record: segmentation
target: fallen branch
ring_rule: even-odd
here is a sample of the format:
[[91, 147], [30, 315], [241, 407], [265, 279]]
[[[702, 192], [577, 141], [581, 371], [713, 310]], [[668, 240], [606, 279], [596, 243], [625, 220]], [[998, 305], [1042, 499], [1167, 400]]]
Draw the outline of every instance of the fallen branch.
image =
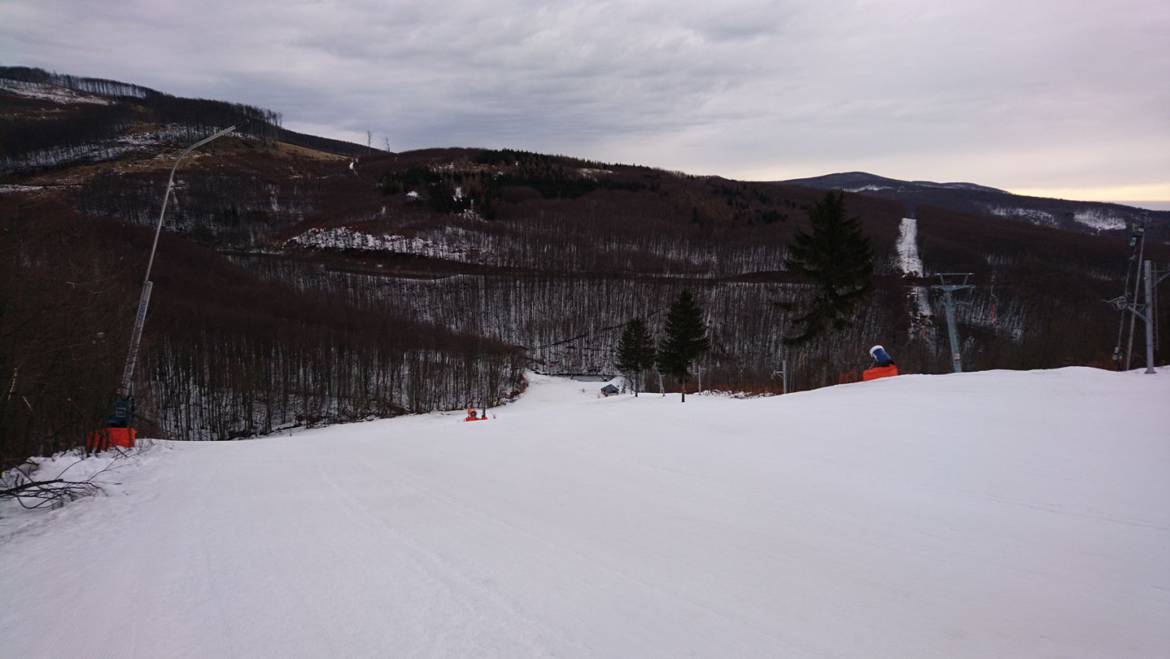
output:
[[[15, 484], [0, 491], [0, 498], [14, 498], [23, 508], [34, 509], [46, 506], [54, 507], [85, 496], [91, 496], [105, 491], [93, 481], [93, 477], [83, 481], [73, 481], [62, 479], [63, 474], [81, 461], [71, 464], [59, 473], [56, 478], [45, 480], [35, 480], [22, 468], [16, 468], [17, 479]], [[107, 470], [112, 464], [93, 475], [95, 476]], [[26, 500], [33, 500], [37, 502], [30, 505]]]
[[0, 497], [7, 496], [13, 496], [23, 490], [39, 486], [66, 482], [61, 479], [52, 479], [54, 480], [42, 481], [38, 481], [30, 482], [0, 491]]
[[[47, 506], [54, 507], [85, 496], [90, 496], [103, 492], [102, 488], [93, 482], [85, 481], [67, 481], [57, 479], [48, 481], [37, 481], [23, 484], [0, 492], [0, 497], [8, 496], [14, 498], [24, 509], [35, 509]], [[34, 504], [26, 503], [29, 499], [38, 501]]]

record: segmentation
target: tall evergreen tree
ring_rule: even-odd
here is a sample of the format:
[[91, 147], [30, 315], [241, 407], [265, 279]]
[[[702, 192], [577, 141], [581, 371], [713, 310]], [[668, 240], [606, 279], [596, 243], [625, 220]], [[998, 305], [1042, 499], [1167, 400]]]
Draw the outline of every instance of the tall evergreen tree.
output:
[[655, 346], [643, 320], [639, 319], [633, 319], [628, 322], [619, 341], [615, 365], [632, 383], [636, 398], [639, 392], [645, 370], [653, 366], [655, 361]]
[[685, 402], [685, 389], [691, 363], [709, 349], [710, 344], [703, 321], [703, 313], [691, 292], [685, 289], [670, 307], [666, 321], [665, 330], [666, 335], [659, 348], [656, 361], [659, 369], [664, 373], [674, 377], [680, 382], [682, 393], [682, 402]]
[[807, 307], [795, 320], [800, 330], [795, 336], [786, 336], [783, 341], [789, 345], [805, 343], [824, 333], [828, 329], [839, 330], [848, 325], [857, 306], [873, 290], [873, 254], [869, 239], [865, 235], [859, 218], [846, 216], [843, 191], [831, 191], [809, 211], [812, 232], [797, 231], [785, 261], [786, 269], [810, 281], [815, 287], [814, 297]]

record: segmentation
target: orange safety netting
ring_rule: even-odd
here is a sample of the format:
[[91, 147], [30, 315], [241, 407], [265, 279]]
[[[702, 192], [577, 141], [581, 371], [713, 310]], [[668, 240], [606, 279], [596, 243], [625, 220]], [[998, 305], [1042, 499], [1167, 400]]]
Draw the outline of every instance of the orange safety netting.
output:
[[113, 446], [125, 448], [131, 448], [135, 447], [137, 433], [135, 428], [121, 427], [112, 427], [89, 433], [86, 438], [86, 448], [88, 452], [96, 452], [106, 450]]

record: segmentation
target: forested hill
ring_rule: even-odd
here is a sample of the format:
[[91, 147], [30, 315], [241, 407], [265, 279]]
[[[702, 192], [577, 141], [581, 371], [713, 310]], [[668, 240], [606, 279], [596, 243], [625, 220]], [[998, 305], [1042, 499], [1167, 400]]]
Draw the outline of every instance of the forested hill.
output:
[[[704, 388], [773, 391], [789, 314], [781, 304], [807, 294], [782, 268], [787, 246], [824, 190], [785, 183], [746, 182], [512, 150], [440, 149], [390, 153], [284, 131], [275, 112], [216, 101], [177, 98], [135, 85], [10, 68], [0, 70], [0, 290], [6, 305], [0, 320], [0, 378], [16, 383], [0, 414], [0, 436], [64, 443], [105, 415], [122, 359], [153, 225], [175, 156], [191, 142], [231, 123], [240, 133], [204, 147], [181, 164], [160, 255], [138, 389], [143, 415], [167, 436], [221, 438], [262, 433], [297, 424], [499, 402], [518, 388], [524, 367], [551, 372], [612, 372], [613, 346], [625, 320], [645, 316], [652, 332], [659, 332], [666, 301], [691, 288], [706, 312], [713, 348], [701, 365]], [[1130, 253], [1127, 230], [1085, 232], [919, 202], [909, 225], [904, 201], [849, 193], [845, 208], [860, 219], [876, 253], [876, 290], [850, 327], [787, 354], [796, 388], [823, 386], [857, 370], [873, 342], [885, 345], [907, 371], [942, 372], [950, 366], [939, 300], [929, 286], [937, 272], [972, 272], [975, 286], [959, 309], [962, 351], [969, 368], [1026, 368], [1107, 362], [1117, 334], [1117, 314], [1100, 301], [1120, 294]], [[1168, 261], [1168, 246], [1155, 239], [1146, 253]]]
[[371, 151], [365, 146], [303, 134], [282, 128], [280, 113], [247, 105], [206, 99], [182, 98], [137, 85], [110, 80], [58, 74], [27, 67], [0, 67], [0, 174], [25, 173], [81, 162], [114, 159], [147, 148], [170, 142], [197, 139], [211, 129], [235, 125], [239, 134], [266, 140], [274, 140], [336, 154], [356, 156]]

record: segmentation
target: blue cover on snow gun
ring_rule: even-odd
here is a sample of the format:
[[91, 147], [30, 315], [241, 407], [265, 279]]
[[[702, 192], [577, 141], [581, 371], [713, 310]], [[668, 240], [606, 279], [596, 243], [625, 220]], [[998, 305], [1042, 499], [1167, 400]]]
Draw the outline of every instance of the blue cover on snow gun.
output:
[[871, 355], [875, 361], [877, 366], [887, 366], [895, 363], [892, 358], [884, 349], [881, 345], [875, 345], [870, 350]]

